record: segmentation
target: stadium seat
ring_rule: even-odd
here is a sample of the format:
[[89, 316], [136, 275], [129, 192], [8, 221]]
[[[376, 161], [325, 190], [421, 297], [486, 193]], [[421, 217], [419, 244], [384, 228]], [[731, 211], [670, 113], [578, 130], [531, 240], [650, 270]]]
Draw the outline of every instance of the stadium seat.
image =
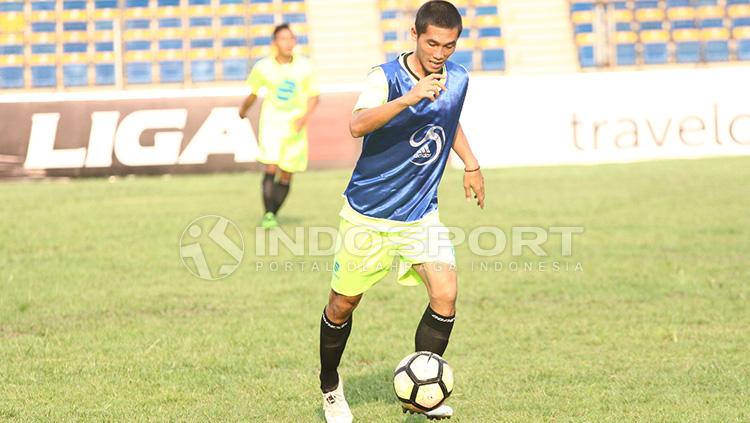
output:
[[750, 27], [738, 27], [733, 30], [733, 34], [737, 44], [736, 55], [738, 60], [745, 61], [750, 60]]
[[670, 27], [673, 31], [683, 29], [692, 29], [697, 27], [695, 9], [691, 7], [675, 7], [667, 9], [667, 15], [670, 22]]
[[672, 31], [672, 35], [675, 45], [675, 57], [677, 63], [697, 63], [701, 61], [701, 44], [698, 29], [679, 29]]
[[214, 50], [213, 48], [191, 48], [190, 54], [191, 76], [191, 82], [210, 82], [216, 80], [216, 60]]
[[618, 31], [629, 32], [633, 31], [633, 24], [634, 16], [632, 11], [627, 9], [615, 9], [614, 15], [615, 23], [615, 30]]
[[133, 51], [127, 51], [124, 56], [125, 62], [125, 79], [127, 84], [149, 84], [153, 83], [153, 72], [152, 65], [154, 57], [152, 51], [140, 50], [135, 50]]
[[620, 31], [615, 33], [614, 43], [615, 43], [616, 64], [620, 66], [631, 66], [637, 64], [637, 55], [636, 44], [638, 40], [638, 37], [636, 33], [631, 31], [629, 32]]
[[638, 25], [640, 31], [662, 30], [664, 26], [664, 12], [662, 9], [654, 8], [643, 8], [635, 10], [635, 19]]
[[500, 38], [480, 38], [478, 41], [481, 57], [481, 69], [488, 71], [499, 70], [501, 71], [505, 69], [505, 57], [504, 44]]
[[589, 33], [582, 33], [577, 35], [576, 36], [576, 42], [578, 46], [579, 60], [581, 67], [585, 68], [590, 67], [596, 66], [594, 47], [594, 38], [593, 34]]
[[709, 28], [701, 30], [701, 38], [704, 44], [705, 60], [709, 62], [723, 62], [729, 60], [729, 31], [725, 28]]
[[648, 30], [640, 32], [640, 38], [643, 45], [643, 62], [646, 64], [664, 64], [668, 62], [668, 46], [669, 36], [667, 32], [662, 30]]

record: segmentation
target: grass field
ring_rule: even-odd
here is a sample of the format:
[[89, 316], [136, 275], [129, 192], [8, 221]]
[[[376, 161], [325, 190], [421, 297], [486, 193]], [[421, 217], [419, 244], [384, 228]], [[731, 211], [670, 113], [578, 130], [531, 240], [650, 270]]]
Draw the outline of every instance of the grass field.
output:
[[[583, 225], [585, 233], [574, 238], [573, 257], [562, 257], [552, 241], [548, 257], [512, 257], [508, 248], [500, 257], [474, 257], [465, 246], [458, 247], [460, 287], [457, 324], [446, 356], [456, 371], [457, 386], [450, 402], [459, 422], [542, 421], [750, 422], [750, 158], [598, 166], [498, 170], [486, 171], [488, 206], [483, 212], [463, 201], [459, 172], [447, 172], [441, 190], [441, 213], [444, 223], [469, 229], [479, 225], [497, 225], [507, 231], [513, 226]], [[322, 422], [317, 385], [318, 323], [328, 289], [329, 273], [312, 269], [313, 261], [324, 266], [330, 259], [292, 256], [257, 259], [248, 247], [242, 267], [227, 279], [210, 282], [193, 277], [182, 264], [178, 251], [180, 235], [192, 219], [209, 213], [225, 216], [240, 226], [247, 247], [254, 246], [255, 226], [260, 216], [258, 174], [125, 178], [110, 184], [106, 179], [0, 184], [0, 421], [195, 421]], [[402, 415], [391, 390], [393, 366], [413, 348], [413, 333], [427, 300], [423, 288], [399, 288], [391, 276], [367, 294], [356, 314], [341, 371], [356, 420], [366, 422], [422, 421]], [[348, 172], [312, 172], [299, 176], [281, 216], [284, 230], [292, 231], [294, 226], [335, 225]], [[256, 271], [259, 262], [265, 265], [274, 260], [307, 263], [306, 271]], [[561, 263], [560, 271], [549, 270], [554, 261]], [[511, 261], [521, 265], [515, 272], [509, 269]]]

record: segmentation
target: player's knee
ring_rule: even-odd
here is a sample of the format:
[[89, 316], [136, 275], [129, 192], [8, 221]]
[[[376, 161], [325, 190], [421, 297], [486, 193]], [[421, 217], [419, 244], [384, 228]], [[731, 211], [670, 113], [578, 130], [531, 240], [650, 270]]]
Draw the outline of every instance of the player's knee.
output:
[[347, 321], [359, 303], [363, 295], [351, 296], [347, 296], [336, 293], [332, 291], [329, 297], [329, 301], [327, 309], [328, 313], [327, 313], [330, 320], [335, 323], [342, 323]]
[[457, 291], [451, 287], [447, 287], [442, 289], [434, 289], [430, 297], [431, 303], [439, 304], [444, 307], [454, 308], [456, 303], [457, 295]]

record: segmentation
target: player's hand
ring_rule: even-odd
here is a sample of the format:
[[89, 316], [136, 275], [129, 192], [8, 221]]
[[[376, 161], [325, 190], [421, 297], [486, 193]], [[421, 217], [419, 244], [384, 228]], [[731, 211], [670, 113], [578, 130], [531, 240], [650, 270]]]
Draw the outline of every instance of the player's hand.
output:
[[472, 172], [464, 172], [464, 181], [463, 181], [465, 193], [466, 201], [471, 202], [472, 192], [474, 197], [477, 201], [477, 205], [482, 209], [484, 209], [485, 192], [484, 179], [480, 169]]
[[296, 119], [293, 124], [293, 125], [295, 132], [300, 132], [304, 128], [307, 123], [307, 119], [306, 117], [303, 117]]
[[421, 100], [426, 98], [432, 101], [436, 100], [442, 92], [447, 90], [447, 88], [444, 84], [445, 78], [445, 74], [431, 74], [420, 80], [406, 95], [405, 100], [409, 106], [413, 106], [420, 102]]

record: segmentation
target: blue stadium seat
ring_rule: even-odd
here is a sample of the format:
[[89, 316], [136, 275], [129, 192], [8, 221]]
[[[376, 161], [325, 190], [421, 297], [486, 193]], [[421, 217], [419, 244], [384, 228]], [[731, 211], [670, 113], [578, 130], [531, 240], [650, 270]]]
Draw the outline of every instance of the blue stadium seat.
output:
[[37, 66], [31, 66], [31, 79], [32, 87], [39, 88], [54, 87], [57, 85], [56, 68], [54, 65], [41, 65]]
[[65, 64], [63, 67], [63, 82], [64, 86], [69, 87], [85, 86], [89, 85], [88, 76], [88, 64]]
[[467, 69], [467, 70], [472, 71], [473, 69], [473, 50], [457, 50], [450, 59], [453, 61], [461, 65]]
[[167, 60], [159, 62], [159, 69], [160, 73], [159, 78], [160, 82], [165, 83], [180, 83], [184, 81], [184, 66], [182, 61]]
[[95, 81], [96, 85], [115, 85], [115, 68], [114, 64], [108, 63], [98, 63], [94, 65], [95, 75]]
[[483, 70], [505, 70], [505, 54], [504, 49], [488, 49], [481, 51], [481, 66]]
[[0, 88], [10, 89], [11, 88], [22, 88], [24, 85], [23, 66], [12, 66], [2, 65], [0, 68]]
[[249, 73], [249, 59], [239, 59], [226, 59], [222, 62], [223, 72], [222, 76], [223, 80], [234, 81], [242, 81], [246, 79]]
[[151, 84], [153, 80], [152, 67], [151, 62], [132, 62], [125, 64], [125, 76], [128, 84]]
[[701, 38], [704, 44], [705, 60], [711, 62], [724, 62], [729, 60], [730, 53], [729, 48], [729, 31], [725, 28], [709, 28], [701, 31]]
[[663, 64], [667, 63], [669, 59], [668, 54], [668, 43], [669, 37], [666, 31], [654, 30], [656, 31], [644, 31], [640, 33], [641, 39], [643, 46], [643, 62], [646, 64]]
[[215, 67], [215, 60], [193, 60], [191, 63], [191, 78], [193, 82], [208, 82], [216, 80]]

